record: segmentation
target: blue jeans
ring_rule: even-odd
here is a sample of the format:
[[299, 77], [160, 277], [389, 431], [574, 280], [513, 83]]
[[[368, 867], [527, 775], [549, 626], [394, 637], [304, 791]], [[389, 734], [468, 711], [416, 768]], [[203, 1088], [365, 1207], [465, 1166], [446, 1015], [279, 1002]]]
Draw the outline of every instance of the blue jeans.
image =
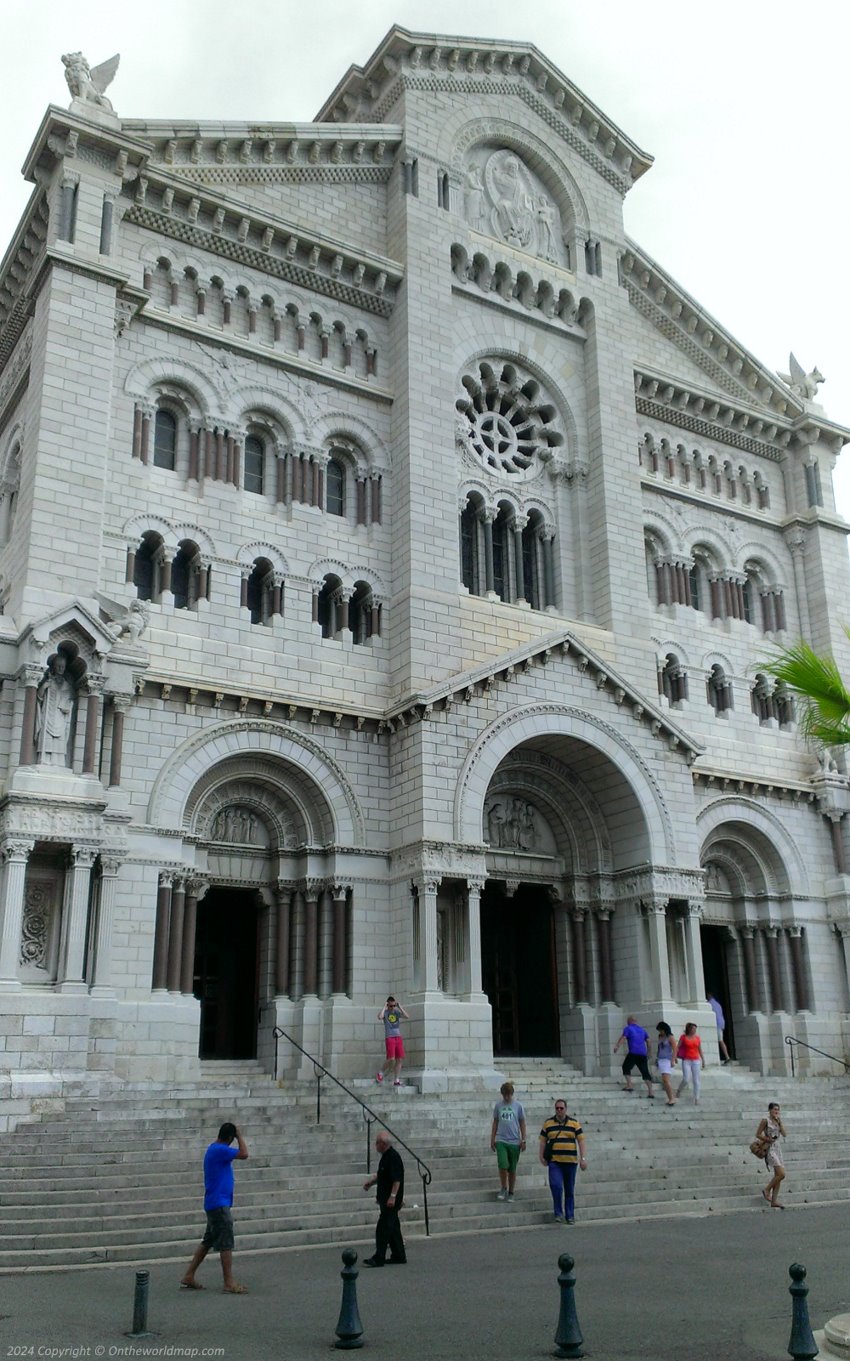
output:
[[574, 1192], [577, 1169], [577, 1163], [557, 1163], [553, 1161], [548, 1164], [548, 1175], [549, 1185], [553, 1200], [554, 1214], [563, 1215], [568, 1219], [574, 1218], [575, 1211]]

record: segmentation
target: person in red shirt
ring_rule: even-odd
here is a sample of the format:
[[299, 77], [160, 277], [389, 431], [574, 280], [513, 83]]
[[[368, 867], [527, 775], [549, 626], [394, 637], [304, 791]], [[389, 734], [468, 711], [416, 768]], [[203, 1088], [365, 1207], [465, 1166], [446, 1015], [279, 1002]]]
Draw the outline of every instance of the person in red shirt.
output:
[[699, 1105], [701, 1069], [704, 1065], [704, 1058], [696, 1023], [691, 1022], [686, 1025], [684, 1033], [680, 1036], [677, 1049], [677, 1057], [682, 1061], [683, 1077], [676, 1094], [678, 1100], [689, 1081], [693, 1088], [695, 1105]]

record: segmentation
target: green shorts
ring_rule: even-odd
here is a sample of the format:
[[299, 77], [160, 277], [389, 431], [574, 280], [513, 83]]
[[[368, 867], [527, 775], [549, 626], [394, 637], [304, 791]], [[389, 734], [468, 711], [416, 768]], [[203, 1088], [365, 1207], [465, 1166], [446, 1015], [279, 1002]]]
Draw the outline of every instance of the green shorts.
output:
[[515, 1172], [519, 1161], [521, 1150], [520, 1146], [496, 1141], [496, 1147], [497, 1161], [499, 1170], [511, 1173]]

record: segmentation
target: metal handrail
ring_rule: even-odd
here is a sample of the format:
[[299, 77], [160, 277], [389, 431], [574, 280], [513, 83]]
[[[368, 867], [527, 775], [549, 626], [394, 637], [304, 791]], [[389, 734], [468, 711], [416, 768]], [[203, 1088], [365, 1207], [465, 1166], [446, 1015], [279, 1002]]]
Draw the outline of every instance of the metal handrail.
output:
[[785, 1036], [785, 1043], [789, 1046], [791, 1061], [791, 1073], [792, 1077], [796, 1077], [796, 1070], [794, 1049], [794, 1045], [805, 1047], [809, 1050], [840, 1064], [844, 1067], [845, 1076], [850, 1068], [850, 1064], [845, 1060], [829, 1054], [818, 1048], [796, 1038], [791, 1036]]
[[321, 1082], [324, 1077], [328, 1077], [361, 1107], [361, 1112], [367, 1124], [366, 1141], [366, 1174], [371, 1172], [371, 1128], [373, 1123], [377, 1123], [391, 1135], [394, 1141], [404, 1148], [417, 1165], [417, 1171], [422, 1181], [423, 1205], [426, 1237], [430, 1235], [427, 1187], [432, 1182], [432, 1174], [426, 1163], [406, 1144], [384, 1120], [282, 1028], [275, 1026], [272, 1032], [275, 1043], [274, 1072], [278, 1081], [278, 1041], [282, 1036], [312, 1063], [317, 1082], [316, 1124], [321, 1123]]

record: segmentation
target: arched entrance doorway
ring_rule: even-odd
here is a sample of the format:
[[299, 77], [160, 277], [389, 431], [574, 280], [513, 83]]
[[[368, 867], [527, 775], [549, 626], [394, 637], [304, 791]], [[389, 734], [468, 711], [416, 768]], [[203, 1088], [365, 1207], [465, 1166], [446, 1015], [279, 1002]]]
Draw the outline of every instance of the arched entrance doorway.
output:
[[617, 919], [614, 909], [624, 871], [651, 863], [652, 851], [645, 814], [633, 787], [612, 756], [581, 737], [549, 730], [518, 744], [504, 754], [488, 780], [482, 815], [487, 875], [480, 908], [482, 985], [491, 1007], [494, 1055], [559, 1056], [586, 1067], [597, 1063], [598, 1042], [594, 1032], [593, 1009], [616, 1000], [617, 975], [625, 981], [634, 957], [634, 919]]

